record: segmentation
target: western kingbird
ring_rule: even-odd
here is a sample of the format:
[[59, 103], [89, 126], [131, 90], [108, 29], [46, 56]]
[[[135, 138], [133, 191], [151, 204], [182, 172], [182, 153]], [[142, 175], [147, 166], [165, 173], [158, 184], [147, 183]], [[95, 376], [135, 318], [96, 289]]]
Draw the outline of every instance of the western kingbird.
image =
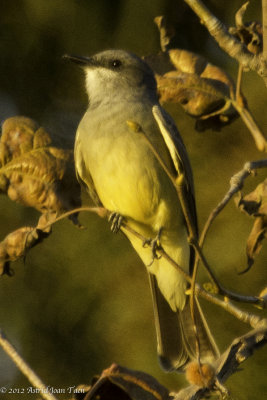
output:
[[[186, 271], [192, 269], [194, 255], [188, 244], [186, 227], [183, 214], [176, 190], [168, 175], [159, 162], [145, 137], [131, 129], [131, 122], [141, 128], [169, 170], [177, 175], [182, 167], [186, 180], [186, 198], [192, 219], [197, 227], [191, 166], [183, 142], [171, 118], [158, 102], [156, 82], [152, 70], [142, 59], [130, 53], [120, 50], [108, 50], [90, 57], [64, 56], [84, 67], [86, 82], [86, 89], [89, 99], [89, 106], [78, 127], [75, 143], [75, 163], [78, 179], [84, 183], [96, 204], [101, 204], [108, 210], [122, 216], [130, 226], [146, 238], [154, 238], [161, 232], [160, 243], [166, 253]], [[189, 360], [196, 358], [196, 340], [186, 290], [188, 285], [181, 273], [164, 258], [155, 258], [151, 264], [152, 249], [143, 245], [142, 241], [123, 230], [126, 235], [146, 266], [152, 291], [159, 359], [164, 369], [169, 371], [181, 369]], [[198, 303], [196, 303], [197, 330], [200, 343], [200, 356], [202, 362], [211, 361], [218, 356], [218, 351]], [[168, 134], [168, 147], [161, 133], [162, 125]], [[175, 157], [180, 167], [175, 166]]]

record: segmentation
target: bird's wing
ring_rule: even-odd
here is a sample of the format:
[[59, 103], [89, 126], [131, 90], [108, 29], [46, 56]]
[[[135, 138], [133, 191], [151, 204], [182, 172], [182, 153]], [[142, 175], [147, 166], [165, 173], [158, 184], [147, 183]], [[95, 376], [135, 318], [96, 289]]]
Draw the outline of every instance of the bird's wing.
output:
[[154, 117], [156, 121], [169, 153], [178, 176], [184, 173], [185, 183], [185, 194], [186, 192], [185, 200], [187, 203], [187, 207], [190, 213], [192, 222], [193, 222], [196, 234], [198, 234], [198, 229], [196, 209], [195, 202], [194, 191], [193, 176], [190, 163], [185, 146], [181, 137], [178, 131], [174, 122], [170, 116], [163, 108], [158, 105], [153, 105], [152, 112]]
[[[196, 354], [195, 343], [196, 345], [195, 329], [189, 308], [189, 302], [187, 302], [183, 310], [179, 310], [175, 313], [171, 310], [159, 290], [155, 277], [149, 274], [149, 279], [152, 292], [156, 328], [158, 345], [158, 353], [163, 367], [167, 370], [180, 369], [185, 365], [189, 358], [195, 358]], [[197, 219], [194, 195], [193, 177], [190, 164], [184, 144], [171, 117], [158, 105], [154, 105], [152, 111], [172, 160], [178, 176], [184, 173], [185, 183], [185, 200], [197, 235]], [[219, 353], [202, 311], [196, 299], [195, 317], [201, 351], [201, 358], [203, 361], [216, 359]], [[190, 262], [190, 273], [192, 271], [194, 260], [194, 252], [191, 247]]]
[[90, 196], [96, 206], [102, 206], [102, 204], [100, 200], [96, 191], [92, 177], [88, 169], [85, 164], [82, 151], [81, 150], [81, 143], [79, 137], [79, 135], [77, 135], [75, 143], [74, 152], [75, 163], [76, 175], [79, 182], [86, 189]]

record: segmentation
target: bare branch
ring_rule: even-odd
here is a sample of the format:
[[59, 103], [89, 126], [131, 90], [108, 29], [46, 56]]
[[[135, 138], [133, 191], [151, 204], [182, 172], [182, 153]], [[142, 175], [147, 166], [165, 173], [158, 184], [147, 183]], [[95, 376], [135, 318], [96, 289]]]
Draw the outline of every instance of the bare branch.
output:
[[262, 160], [254, 161], [245, 163], [243, 168], [230, 179], [230, 187], [222, 200], [217, 206], [210, 214], [201, 234], [199, 243], [201, 247], [202, 247], [208, 231], [210, 227], [216, 216], [220, 213], [230, 200], [238, 191], [242, 189], [245, 179], [250, 175], [252, 171], [261, 168], [267, 168], [267, 159]]
[[227, 298], [224, 298], [224, 300], [222, 300], [209, 293], [205, 290], [203, 290], [197, 283], [196, 285], [196, 289], [195, 290], [197, 295], [199, 295], [203, 298], [222, 308], [229, 313], [244, 323], [249, 325], [254, 328], [258, 325], [261, 319], [258, 315], [246, 312], [233, 305]]
[[23, 359], [12, 345], [5, 336], [1, 329], [0, 332], [0, 345], [6, 353], [12, 360], [18, 368], [35, 388], [38, 389], [38, 394], [44, 398], [42, 399], [49, 400], [58, 400], [55, 396], [49, 392], [48, 386], [46, 386], [30, 367]]

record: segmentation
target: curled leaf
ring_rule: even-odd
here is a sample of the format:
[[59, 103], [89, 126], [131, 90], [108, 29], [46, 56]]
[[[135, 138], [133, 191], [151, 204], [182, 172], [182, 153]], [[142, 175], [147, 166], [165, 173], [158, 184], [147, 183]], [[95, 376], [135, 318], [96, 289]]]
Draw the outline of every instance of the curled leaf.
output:
[[238, 207], [244, 212], [251, 216], [258, 217], [267, 217], [267, 179], [266, 179], [258, 185], [255, 190], [241, 198], [238, 203]]
[[260, 292], [259, 297], [260, 298], [261, 298], [265, 309], [267, 306], [267, 287], [266, 287]]
[[132, 370], [113, 364], [108, 369], [104, 370], [99, 378], [95, 382], [84, 399], [93, 399], [97, 398], [101, 400], [119, 399], [124, 400], [165, 400], [169, 399], [169, 395], [168, 390], [156, 381], [156, 379], [146, 373]]
[[235, 86], [230, 77], [221, 69], [207, 62], [203, 57], [189, 51], [178, 49], [172, 49], [158, 54], [145, 57], [145, 61], [149, 64], [154, 71], [156, 76], [159, 98], [162, 103], [177, 103], [181, 105], [188, 114], [196, 118], [197, 122], [196, 126], [199, 131], [211, 127], [215, 129], [220, 129], [220, 127], [229, 123], [238, 115], [232, 104], [231, 100], [234, 96]]
[[73, 152], [70, 150], [65, 150], [50, 146], [51, 140], [49, 135], [43, 128], [38, 126], [34, 121], [28, 118], [19, 116], [10, 118], [5, 121], [2, 128], [2, 134], [0, 142], [0, 193], [5, 193], [13, 200], [27, 206], [33, 207], [42, 213], [53, 212], [60, 214], [65, 211], [72, 209], [80, 205], [80, 187], [75, 176], [73, 158]]
[[29, 249], [30, 249], [40, 242], [49, 235], [50, 231], [44, 231], [36, 227], [22, 227], [7, 235], [5, 239], [0, 243], [0, 274], [3, 275], [3, 274], [12, 275], [12, 272], [10, 268], [10, 262], [18, 259], [24, 257]]
[[266, 239], [267, 235], [267, 218], [258, 217], [255, 221], [253, 227], [247, 240], [247, 244], [246, 249], [248, 268], [244, 271], [242, 272], [245, 272], [250, 269], [254, 262], [256, 255], [258, 255], [262, 247], [262, 243], [265, 237]]
[[240, 40], [243, 44], [244, 43], [249, 51], [254, 54], [258, 54], [262, 52], [263, 44], [263, 34], [262, 25], [258, 22], [254, 21], [244, 23], [243, 18], [249, 2], [245, 2], [237, 12], [235, 17], [236, 27], [232, 27], [229, 29], [230, 33]]
[[174, 36], [175, 35], [175, 31], [173, 27], [168, 24], [165, 17], [163, 16], [158, 16], [154, 18], [154, 21], [157, 26], [159, 30], [160, 36], [160, 42], [162, 51], [166, 51], [168, 47], [170, 44], [171, 40]]
[[267, 236], [267, 179], [266, 179], [257, 186], [255, 190], [238, 200], [238, 206], [240, 210], [251, 216], [256, 218], [252, 229], [248, 238], [247, 243], [246, 249], [248, 266], [243, 272], [248, 271], [253, 264], [256, 256], [260, 251], [262, 247], [262, 242]]

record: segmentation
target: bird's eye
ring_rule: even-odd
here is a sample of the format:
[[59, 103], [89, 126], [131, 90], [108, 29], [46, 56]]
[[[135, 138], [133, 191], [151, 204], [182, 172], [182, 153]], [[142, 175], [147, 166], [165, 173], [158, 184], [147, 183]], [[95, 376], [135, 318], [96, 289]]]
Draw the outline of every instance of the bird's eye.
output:
[[116, 60], [112, 60], [111, 65], [113, 68], [117, 68], [121, 66], [122, 63], [121, 62], [119, 59], [114, 59]]

